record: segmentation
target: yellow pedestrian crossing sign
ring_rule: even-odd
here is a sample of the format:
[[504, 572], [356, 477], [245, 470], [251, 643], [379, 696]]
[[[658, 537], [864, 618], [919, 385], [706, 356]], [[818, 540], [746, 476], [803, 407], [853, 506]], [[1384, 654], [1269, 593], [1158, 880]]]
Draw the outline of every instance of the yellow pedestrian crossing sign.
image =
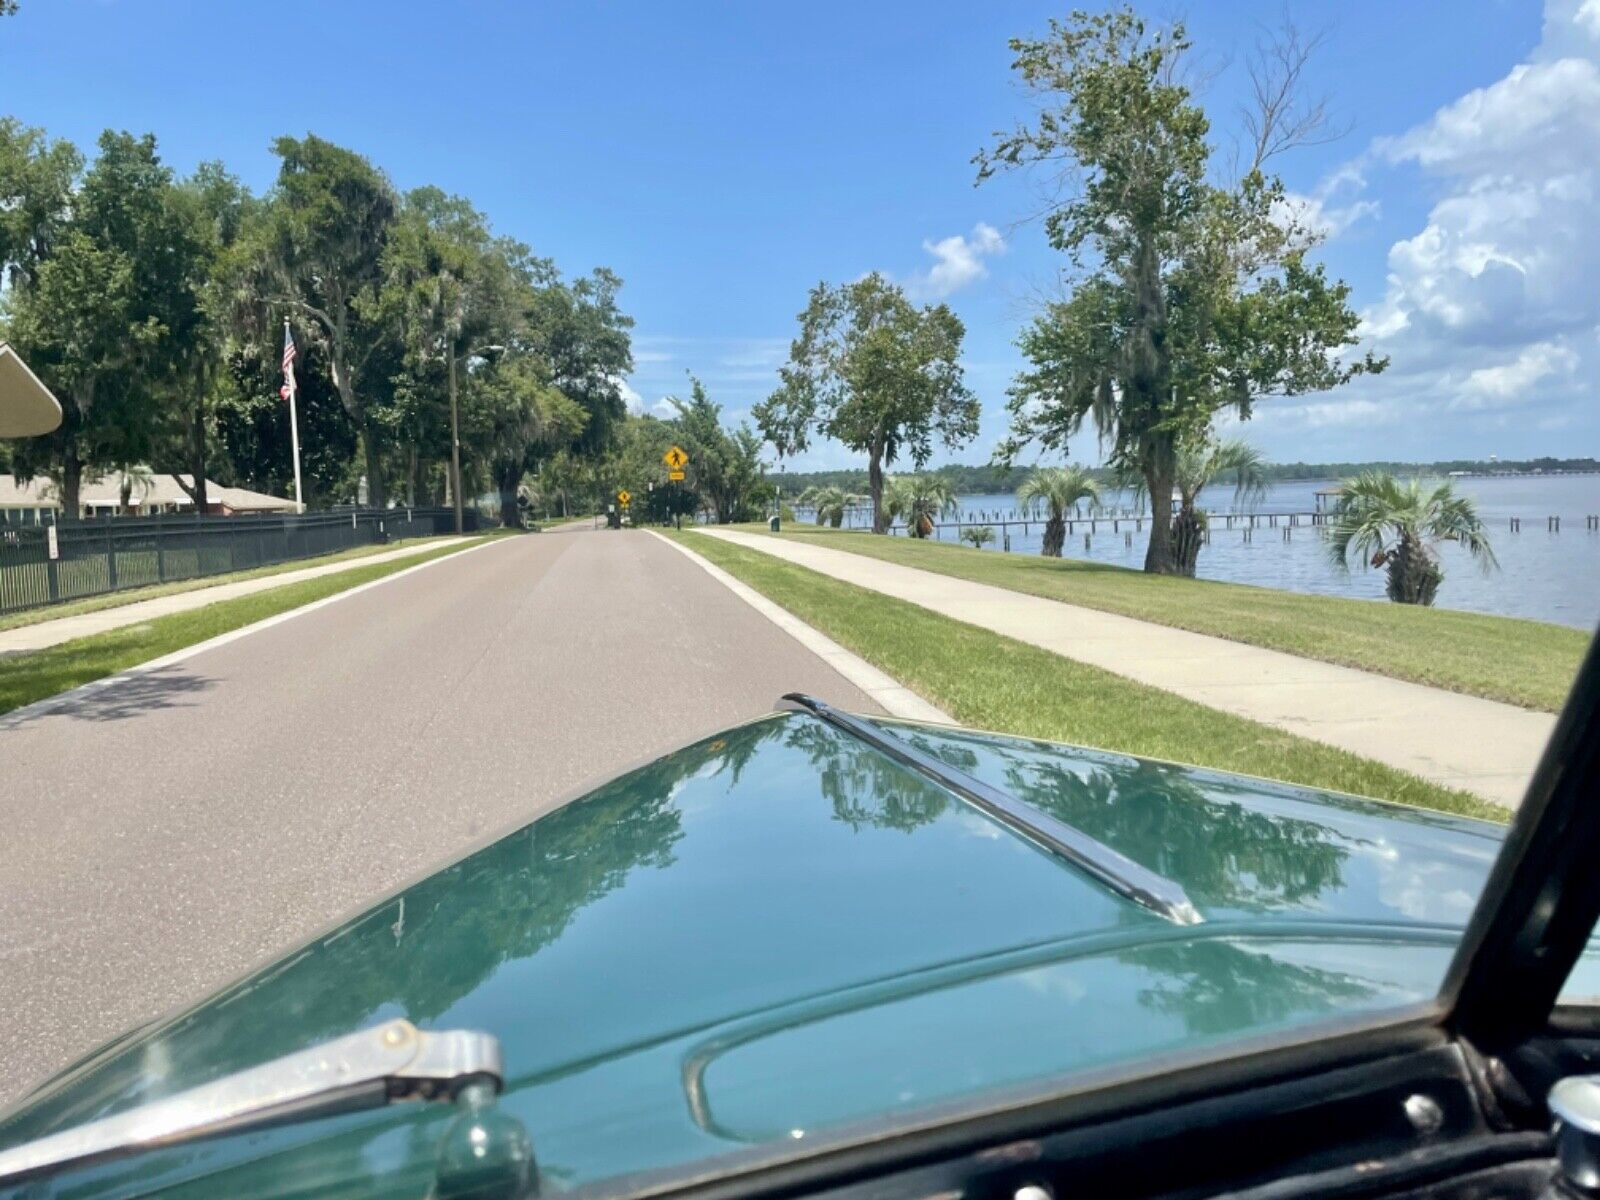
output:
[[670, 470], [674, 472], [681, 472], [688, 460], [687, 455], [681, 447], [674, 445], [663, 455], [663, 460]]
[[617, 499], [620, 505], [627, 508], [631, 502], [631, 493], [624, 488], [617, 493]]

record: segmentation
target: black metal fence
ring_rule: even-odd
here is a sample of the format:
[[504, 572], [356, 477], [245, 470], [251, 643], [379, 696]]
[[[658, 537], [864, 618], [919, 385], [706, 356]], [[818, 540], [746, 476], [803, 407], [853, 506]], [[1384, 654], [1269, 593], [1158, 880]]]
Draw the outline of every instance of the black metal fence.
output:
[[[0, 524], [0, 614], [137, 587], [219, 574], [314, 557], [394, 539], [448, 534], [455, 528], [450, 508], [398, 508], [335, 511], [290, 515], [112, 517], [53, 525]], [[465, 529], [475, 532], [480, 521], [476, 510], [465, 512]]]

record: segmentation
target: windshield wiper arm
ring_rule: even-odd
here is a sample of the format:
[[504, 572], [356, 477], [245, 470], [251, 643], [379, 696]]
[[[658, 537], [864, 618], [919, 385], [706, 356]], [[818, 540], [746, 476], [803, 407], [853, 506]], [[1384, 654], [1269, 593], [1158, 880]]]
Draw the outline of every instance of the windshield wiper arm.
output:
[[467, 1031], [422, 1032], [406, 1020], [397, 1020], [301, 1051], [128, 1111], [0, 1151], [0, 1184], [224, 1133], [236, 1133], [278, 1123], [376, 1107], [397, 1101], [451, 1099], [470, 1083], [488, 1083], [498, 1090], [504, 1081], [499, 1040], [486, 1033]]
[[1179, 884], [1131, 860], [1112, 847], [925, 752], [887, 730], [803, 693], [788, 693], [781, 701], [810, 713], [924, 775], [1081, 870], [1117, 894], [1177, 924], [1193, 926], [1204, 919]]

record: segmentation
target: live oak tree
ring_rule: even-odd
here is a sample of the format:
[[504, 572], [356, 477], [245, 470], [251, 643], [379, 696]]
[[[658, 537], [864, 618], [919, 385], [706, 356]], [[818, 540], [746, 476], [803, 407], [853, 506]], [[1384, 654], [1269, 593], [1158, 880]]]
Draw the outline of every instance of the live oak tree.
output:
[[[17, 444], [12, 462], [19, 475], [47, 474], [56, 480], [64, 518], [77, 518], [82, 483], [102, 468], [130, 466], [146, 457], [156, 432], [157, 392], [198, 307], [191, 274], [198, 254], [169, 170], [158, 158], [154, 137], [107, 132], [99, 139], [99, 156], [74, 188], [58, 221], [21, 267], [13, 261], [8, 335], [63, 402], [63, 422], [54, 433]], [[50, 163], [32, 165], [51, 176]]]
[[378, 368], [384, 351], [395, 349], [396, 329], [380, 298], [385, 279], [384, 256], [399, 201], [387, 178], [362, 156], [310, 134], [303, 139], [279, 138], [272, 145], [282, 164], [265, 216], [239, 260], [238, 292], [244, 321], [262, 341], [282, 340], [273, 321], [288, 314], [302, 334], [324, 344], [330, 379], [362, 445], [371, 504], [379, 508], [386, 502], [381, 448], [384, 424], [379, 386], [393, 374]]
[[1181, 453], [1208, 440], [1217, 415], [1229, 411], [1246, 420], [1262, 397], [1324, 391], [1387, 364], [1372, 356], [1340, 359], [1338, 352], [1355, 344], [1358, 319], [1348, 303], [1348, 288], [1307, 258], [1317, 238], [1297, 217], [1280, 181], [1264, 169], [1275, 154], [1323, 135], [1325, 108], [1298, 100], [1293, 91], [1314, 42], [1291, 32], [1251, 63], [1256, 105], [1245, 121], [1247, 152], [1238, 179], [1215, 182], [1209, 120], [1181, 81], [1189, 42], [1181, 25], [1153, 31], [1129, 9], [1052, 21], [1048, 37], [1013, 40], [1014, 68], [1038, 103], [1036, 116], [978, 155], [979, 180], [1015, 168], [1043, 168], [1062, 191], [1043, 221], [1048, 240], [1070, 261], [1070, 292], [1038, 314], [1018, 340], [1030, 368], [1019, 375], [1010, 394], [1011, 434], [997, 456], [1008, 462], [1030, 441], [1058, 450], [1090, 420], [1109, 449], [1110, 463], [1143, 477], [1155, 510], [1144, 569], [1156, 573], [1182, 572], [1166, 510]]
[[82, 156], [72, 144], [63, 140], [50, 141], [42, 130], [23, 125], [13, 117], [0, 117], [0, 282], [15, 288], [27, 285], [70, 219], [73, 189], [83, 166]]
[[168, 327], [172, 344], [162, 385], [166, 396], [160, 416], [166, 441], [157, 451], [164, 458], [187, 467], [188, 480], [176, 469], [170, 475], [192, 499], [197, 513], [209, 509], [208, 479], [212, 471], [210, 444], [217, 406], [235, 396], [227, 359], [233, 348], [232, 303], [226, 263], [258, 210], [258, 203], [248, 190], [218, 162], [202, 163], [191, 177], [179, 183], [174, 199], [180, 220], [189, 224], [187, 274], [192, 301], [184, 306], [181, 320]]
[[553, 384], [588, 414], [575, 451], [586, 458], [599, 458], [614, 447], [627, 412], [620, 381], [632, 371], [631, 331], [635, 321], [620, 308], [618, 297], [623, 281], [615, 272], [600, 266], [587, 275], [568, 280], [557, 277], [553, 270], [540, 274], [526, 315], [529, 344], [548, 364]]
[[450, 413], [459, 406], [459, 378], [466, 360], [482, 347], [508, 343], [522, 328], [528, 293], [536, 275], [553, 275], [553, 265], [532, 258], [528, 248], [510, 239], [493, 237], [487, 217], [466, 200], [426, 186], [408, 193], [385, 247], [382, 304], [403, 336], [406, 358], [406, 379], [396, 394], [396, 426], [407, 452], [406, 477], [408, 500], [414, 492], [423, 446], [448, 446], [457, 435]]
[[465, 390], [464, 432], [476, 455], [486, 466], [500, 498], [502, 526], [521, 528], [518, 493], [523, 476], [541, 460], [571, 445], [580, 435], [588, 418], [585, 410], [553, 384], [549, 365], [538, 356], [515, 346], [484, 361], [468, 378]]
[[960, 355], [965, 326], [945, 304], [915, 307], [899, 288], [876, 273], [840, 287], [818, 285], [812, 292], [787, 364], [780, 370], [781, 386], [753, 411], [763, 434], [783, 455], [804, 451], [813, 435], [832, 438], [868, 456], [868, 482], [876, 533], [887, 533], [890, 517], [883, 503], [884, 467], [905, 452], [919, 470], [931, 453], [936, 436], [952, 449], [972, 439], [978, 430], [979, 403], [965, 385]]

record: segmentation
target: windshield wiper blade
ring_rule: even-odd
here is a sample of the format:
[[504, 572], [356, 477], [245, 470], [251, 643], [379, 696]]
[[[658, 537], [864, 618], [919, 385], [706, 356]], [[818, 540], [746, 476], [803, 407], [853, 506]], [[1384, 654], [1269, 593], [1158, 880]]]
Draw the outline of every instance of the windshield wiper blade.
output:
[[1137, 863], [1106, 844], [927, 753], [882, 728], [800, 692], [783, 695], [782, 701], [821, 719], [940, 784], [1025, 837], [1071, 863], [1119, 895], [1179, 925], [1195, 925], [1204, 919], [1179, 884]]
[[451, 1100], [468, 1084], [486, 1083], [500, 1090], [504, 1071], [499, 1041], [490, 1034], [470, 1031], [422, 1032], [406, 1020], [396, 1020], [301, 1051], [128, 1111], [0, 1151], [0, 1184], [211, 1136], [414, 1100]]

